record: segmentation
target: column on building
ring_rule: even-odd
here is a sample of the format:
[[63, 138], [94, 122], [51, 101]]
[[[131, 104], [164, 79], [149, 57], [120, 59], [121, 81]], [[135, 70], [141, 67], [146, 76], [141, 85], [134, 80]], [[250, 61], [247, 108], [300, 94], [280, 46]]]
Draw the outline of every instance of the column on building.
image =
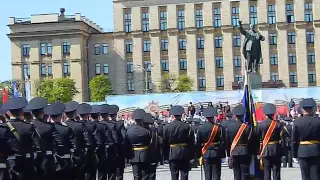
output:
[[74, 38], [66, 40], [66, 41], [70, 42], [71, 46], [70, 57], [70, 67], [71, 71], [70, 78], [74, 80], [76, 88], [79, 92], [79, 93], [75, 95], [74, 99], [78, 101], [84, 101], [87, 96], [86, 92], [89, 92], [84, 88], [88, 89], [88, 86], [84, 84], [85, 82], [85, 78], [89, 78], [85, 75], [86, 72], [83, 67], [85, 62], [83, 61], [85, 60], [82, 55], [84, 53], [82, 53], [84, 49], [83, 44], [83, 39], [79, 37], [80, 38]]
[[266, 83], [269, 79], [270, 81], [270, 57], [269, 52], [270, 54], [269, 47], [269, 35], [268, 31], [269, 27], [267, 19], [268, 18], [267, 13], [268, 6], [267, 1], [258, 1], [257, 7], [258, 9], [258, 14], [259, 30], [262, 36], [263, 35], [265, 37], [265, 41], [261, 42], [261, 46], [262, 54], [263, 64], [260, 65], [260, 73], [262, 77], [262, 81]]
[[62, 59], [62, 43], [61, 39], [53, 39], [52, 42], [52, 51], [53, 69], [53, 77], [55, 78], [59, 78], [63, 77], [63, 63], [64, 63]]
[[30, 73], [31, 89], [32, 97], [35, 97], [37, 93], [36, 90], [37, 83], [39, 83], [40, 77], [40, 58], [39, 45], [39, 41], [29, 41], [30, 49], [30, 56], [29, 58], [31, 62], [30, 67]]
[[240, 11], [239, 16], [240, 16], [239, 18], [242, 22], [242, 24], [249, 24], [250, 22], [249, 15], [250, 17], [249, 12], [249, 0], [240, 0]]
[[203, 9], [203, 21], [204, 27], [211, 27], [212, 29], [213, 25], [213, 5], [211, 1], [209, 2], [204, 2], [202, 7]]
[[12, 78], [13, 80], [17, 80], [24, 79], [23, 68], [23, 64], [25, 63], [22, 59], [22, 43], [19, 41], [11, 41], [11, 63], [13, 64], [12, 67]]
[[170, 4], [167, 6], [168, 24], [168, 51], [169, 71], [170, 73], [175, 75], [179, 75], [179, 64], [178, 45], [178, 39], [177, 20], [177, 6], [174, 4]]
[[120, 32], [124, 31], [124, 8], [125, 8], [123, 4], [123, 3], [118, 2], [114, 2], [113, 4], [113, 8], [114, 12], [113, 10], [114, 26], [114, 31], [116, 32]]
[[222, 49], [223, 53], [223, 65], [224, 83], [224, 89], [227, 90], [232, 90], [232, 84], [234, 81], [234, 74], [233, 55], [232, 33], [233, 29], [231, 28], [226, 28], [224, 29], [223, 30], [223, 45]]
[[314, 44], [315, 60], [315, 66], [316, 74], [317, 86], [320, 86], [320, 50], [319, 52], [320, 46], [320, 11], [316, 8], [320, 7], [320, 1], [313, 1], [313, 5], [314, 23]]
[[117, 94], [126, 94], [127, 92], [127, 66], [125, 56], [125, 41], [124, 37], [120, 37], [122, 38], [115, 38], [114, 41], [114, 53], [115, 53], [117, 57], [115, 63], [113, 63], [111, 64], [116, 66], [108, 68], [114, 68], [118, 69], [115, 71], [116, 76], [115, 81], [116, 82], [114, 88], [115, 86], [115, 92], [117, 92]]
[[305, 22], [304, 24], [296, 26], [296, 53], [297, 65], [296, 63], [297, 71], [297, 78], [298, 86], [301, 87], [307, 87], [309, 83], [308, 82], [308, 67], [306, 41], [306, 35]]

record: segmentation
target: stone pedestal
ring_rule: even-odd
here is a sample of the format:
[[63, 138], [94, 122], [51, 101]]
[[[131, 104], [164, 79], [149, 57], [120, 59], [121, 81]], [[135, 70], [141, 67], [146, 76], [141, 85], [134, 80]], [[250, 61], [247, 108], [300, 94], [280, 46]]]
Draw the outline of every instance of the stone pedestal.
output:
[[249, 81], [251, 82], [249, 82], [251, 85], [251, 89], [261, 89], [262, 87], [262, 77], [260, 73], [252, 73], [250, 74], [249, 75]]

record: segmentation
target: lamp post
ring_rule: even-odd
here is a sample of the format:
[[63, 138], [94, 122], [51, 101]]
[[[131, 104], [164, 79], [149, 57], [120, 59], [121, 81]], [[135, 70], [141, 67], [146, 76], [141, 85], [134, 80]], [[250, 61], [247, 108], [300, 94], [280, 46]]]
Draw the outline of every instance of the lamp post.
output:
[[146, 68], [145, 69], [142, 65], [138, 65], [135, 67], [142, 69], [144, 71], [145, 79], [145, 93], [148, 94], [148, 89], [149, 91], [148, 86], [148, 71], [152, 69], [150, 68], [154, 66], [153, 64], [149, 64], [151, 65], [149, 66]]

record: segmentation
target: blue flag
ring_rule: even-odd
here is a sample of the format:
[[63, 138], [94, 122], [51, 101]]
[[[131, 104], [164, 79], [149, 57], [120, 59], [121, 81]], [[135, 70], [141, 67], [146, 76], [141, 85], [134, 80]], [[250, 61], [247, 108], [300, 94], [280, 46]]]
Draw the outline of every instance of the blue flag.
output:
[[17, 84], [14, 80], [12, 83], [13, 97], [20, 97], [20, 94], [17, 87]]

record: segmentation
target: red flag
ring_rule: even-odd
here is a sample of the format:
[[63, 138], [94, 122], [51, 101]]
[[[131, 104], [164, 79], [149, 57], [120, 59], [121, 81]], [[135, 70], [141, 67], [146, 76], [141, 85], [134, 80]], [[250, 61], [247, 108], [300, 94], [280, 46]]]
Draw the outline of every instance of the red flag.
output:
[[5, 88], [2, 90], [3, 100], [3, 104], [5, 104], [7, 102], [8, 98], [8, 92]]

